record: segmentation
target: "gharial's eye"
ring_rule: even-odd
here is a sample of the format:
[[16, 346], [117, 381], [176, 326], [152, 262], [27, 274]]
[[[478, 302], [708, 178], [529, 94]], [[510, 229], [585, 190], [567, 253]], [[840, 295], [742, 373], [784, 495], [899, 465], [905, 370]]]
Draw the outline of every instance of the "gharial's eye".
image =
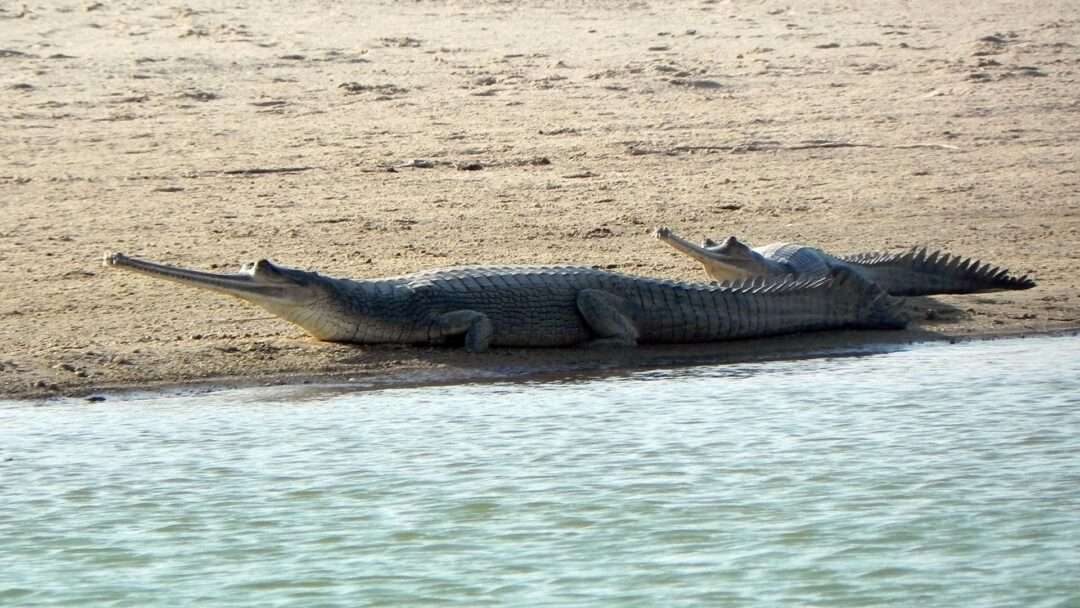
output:
[[253, 270], [253, 274], [271, 277], [275, 277], [280, 276], [281, 273], [275, 265], [266, 259], [261, 259], [254, 263]]

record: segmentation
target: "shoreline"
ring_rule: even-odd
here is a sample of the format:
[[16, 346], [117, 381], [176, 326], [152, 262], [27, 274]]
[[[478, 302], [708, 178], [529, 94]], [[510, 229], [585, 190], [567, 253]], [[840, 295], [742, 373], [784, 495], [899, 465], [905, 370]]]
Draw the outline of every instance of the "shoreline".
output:
[[[571, 362], [577, 349], [542, 349], [538, 362], [495, 365], [486, 360], [470, 367], [449, 365], [427, 368], [404, 366], [388, 371], [359, 367], [354, 370], [317, 373], [270, 373], [263, 375], [175, 379], [99, 385], [88, 384], [19, 393], [0, 391], [0, 401], [46, 403], [51, 401], [84, 399], [92, 402], [133, 399], [148, 394], [199, 394], [238, 389], [272, 387], [318, 391], [373, 391], [391, 389], [496, 382], [558, 381], [586, 377], [600, 377], [644, 371], [715, 365], [730, 365], [836, 357], [863, 356], [932, 344], [953, 344], [1014, 339], [1078, 337], [1079, 327], [1043, 331], [1003, 332], [955, 336], [908, 330], [893, 332], [884, 330], [820, 332], [692, 345], [650, 345], [641, 347], [631, 356], [623, 355], [603, 359], [603, 351], [591, 351], [588, 361]], [[461, 356], [487, 359], [527, 349], [505, 349], [489, 354]], [[835, 344], [841, 337], [846, 339], [844, 344]]]

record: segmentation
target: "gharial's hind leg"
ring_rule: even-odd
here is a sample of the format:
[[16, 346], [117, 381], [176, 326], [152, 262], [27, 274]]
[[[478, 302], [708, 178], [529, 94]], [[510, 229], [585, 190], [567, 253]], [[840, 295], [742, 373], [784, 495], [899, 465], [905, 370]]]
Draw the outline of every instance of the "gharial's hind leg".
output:
[[438, 321], [442, 336], [465, 335], [464, 345], [466, 350], [470, 352], [483, 352], [488, 350], [494, 331], [493, 325], [489, 317], [483, 313], [471, 310], [459, 310], [443, 314], [438, 317]]
[[604, 347], [635, 346], [640, 334], [629, 313], [629, 305], [621, 298], [605, 291], [593, 289], [586, 289], [579, 292], [577, 298], [577, 307], [590, 329], [597, 337], [590, 342], [590, 346]]

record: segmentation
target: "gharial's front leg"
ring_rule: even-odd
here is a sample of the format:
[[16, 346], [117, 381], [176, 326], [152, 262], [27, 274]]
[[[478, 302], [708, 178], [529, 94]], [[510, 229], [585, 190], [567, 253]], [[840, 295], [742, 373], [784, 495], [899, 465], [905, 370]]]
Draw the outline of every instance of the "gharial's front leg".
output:
[[470, 352], [484, 352], [488, 350], [494, 333], [494, 328], [490, 319], [486, 314], [472, 310], [459, 310], [442, 314], [436, 320], [436, 326], [439, 331], [440, 337], [453, 336], [464, 334], [464, 345], [466, 350]]
[[606, 291], [595, 289], [584, 289], [578, 293], [576, 304], [579, 311], [592, 332], [597, 336], [589, 346], [604, 347], [633, 346], [637, 344], [639, 332], [629, 312], [629, 304], [622, 298]]

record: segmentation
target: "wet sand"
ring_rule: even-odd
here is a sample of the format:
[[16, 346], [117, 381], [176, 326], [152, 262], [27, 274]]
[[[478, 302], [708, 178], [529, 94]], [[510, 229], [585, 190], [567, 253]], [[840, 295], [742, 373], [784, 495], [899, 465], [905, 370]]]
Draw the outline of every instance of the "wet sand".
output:
[[[1080, 23], [1070, 2], [1041, 3], [1035, 8], [1008, 2], [911, 2], [903, 8], [840, 2], [750, 3], [706, 0], [682, 3], [419, 2], [348, 5], [188, 2], [168, 8], [117, 2], [53, 2], [0, 6], [0, 159], [0, 397], [23, 397], [194, 382], [243, 383], [347, 377], [376, 382], [404, 378], [446, 379], [781, 356], [874, 343], [1028, 334], [1080, 328], [1080, 283], [1075, 276], [1080, 238], [1080, 99]], [[195, 268], [225, 271], [262, 257], [338, 276], [372, 278], [455, 264], [581, 264], [674, 279], [704, 279], [698, 266], [648, 236], [660, 224], [694, 239], [735, 234], [755, 245], [781, 240], [807, 242], [837, 253], [904, 250], [916, 244], [974, 257], [1034, 276], [1039, 286], [1029, 291], [913, 299], [908, 306], [917, 323], [905, 332], [844, 332], [690, 347], [654, 347], [616, 354], [587, 351], [508, 349], [477, 356], [446, 348], [362, 347], [316, 342], [297, 328], [235, 300], [101, 267], [102, 253], [112, 251]]]

